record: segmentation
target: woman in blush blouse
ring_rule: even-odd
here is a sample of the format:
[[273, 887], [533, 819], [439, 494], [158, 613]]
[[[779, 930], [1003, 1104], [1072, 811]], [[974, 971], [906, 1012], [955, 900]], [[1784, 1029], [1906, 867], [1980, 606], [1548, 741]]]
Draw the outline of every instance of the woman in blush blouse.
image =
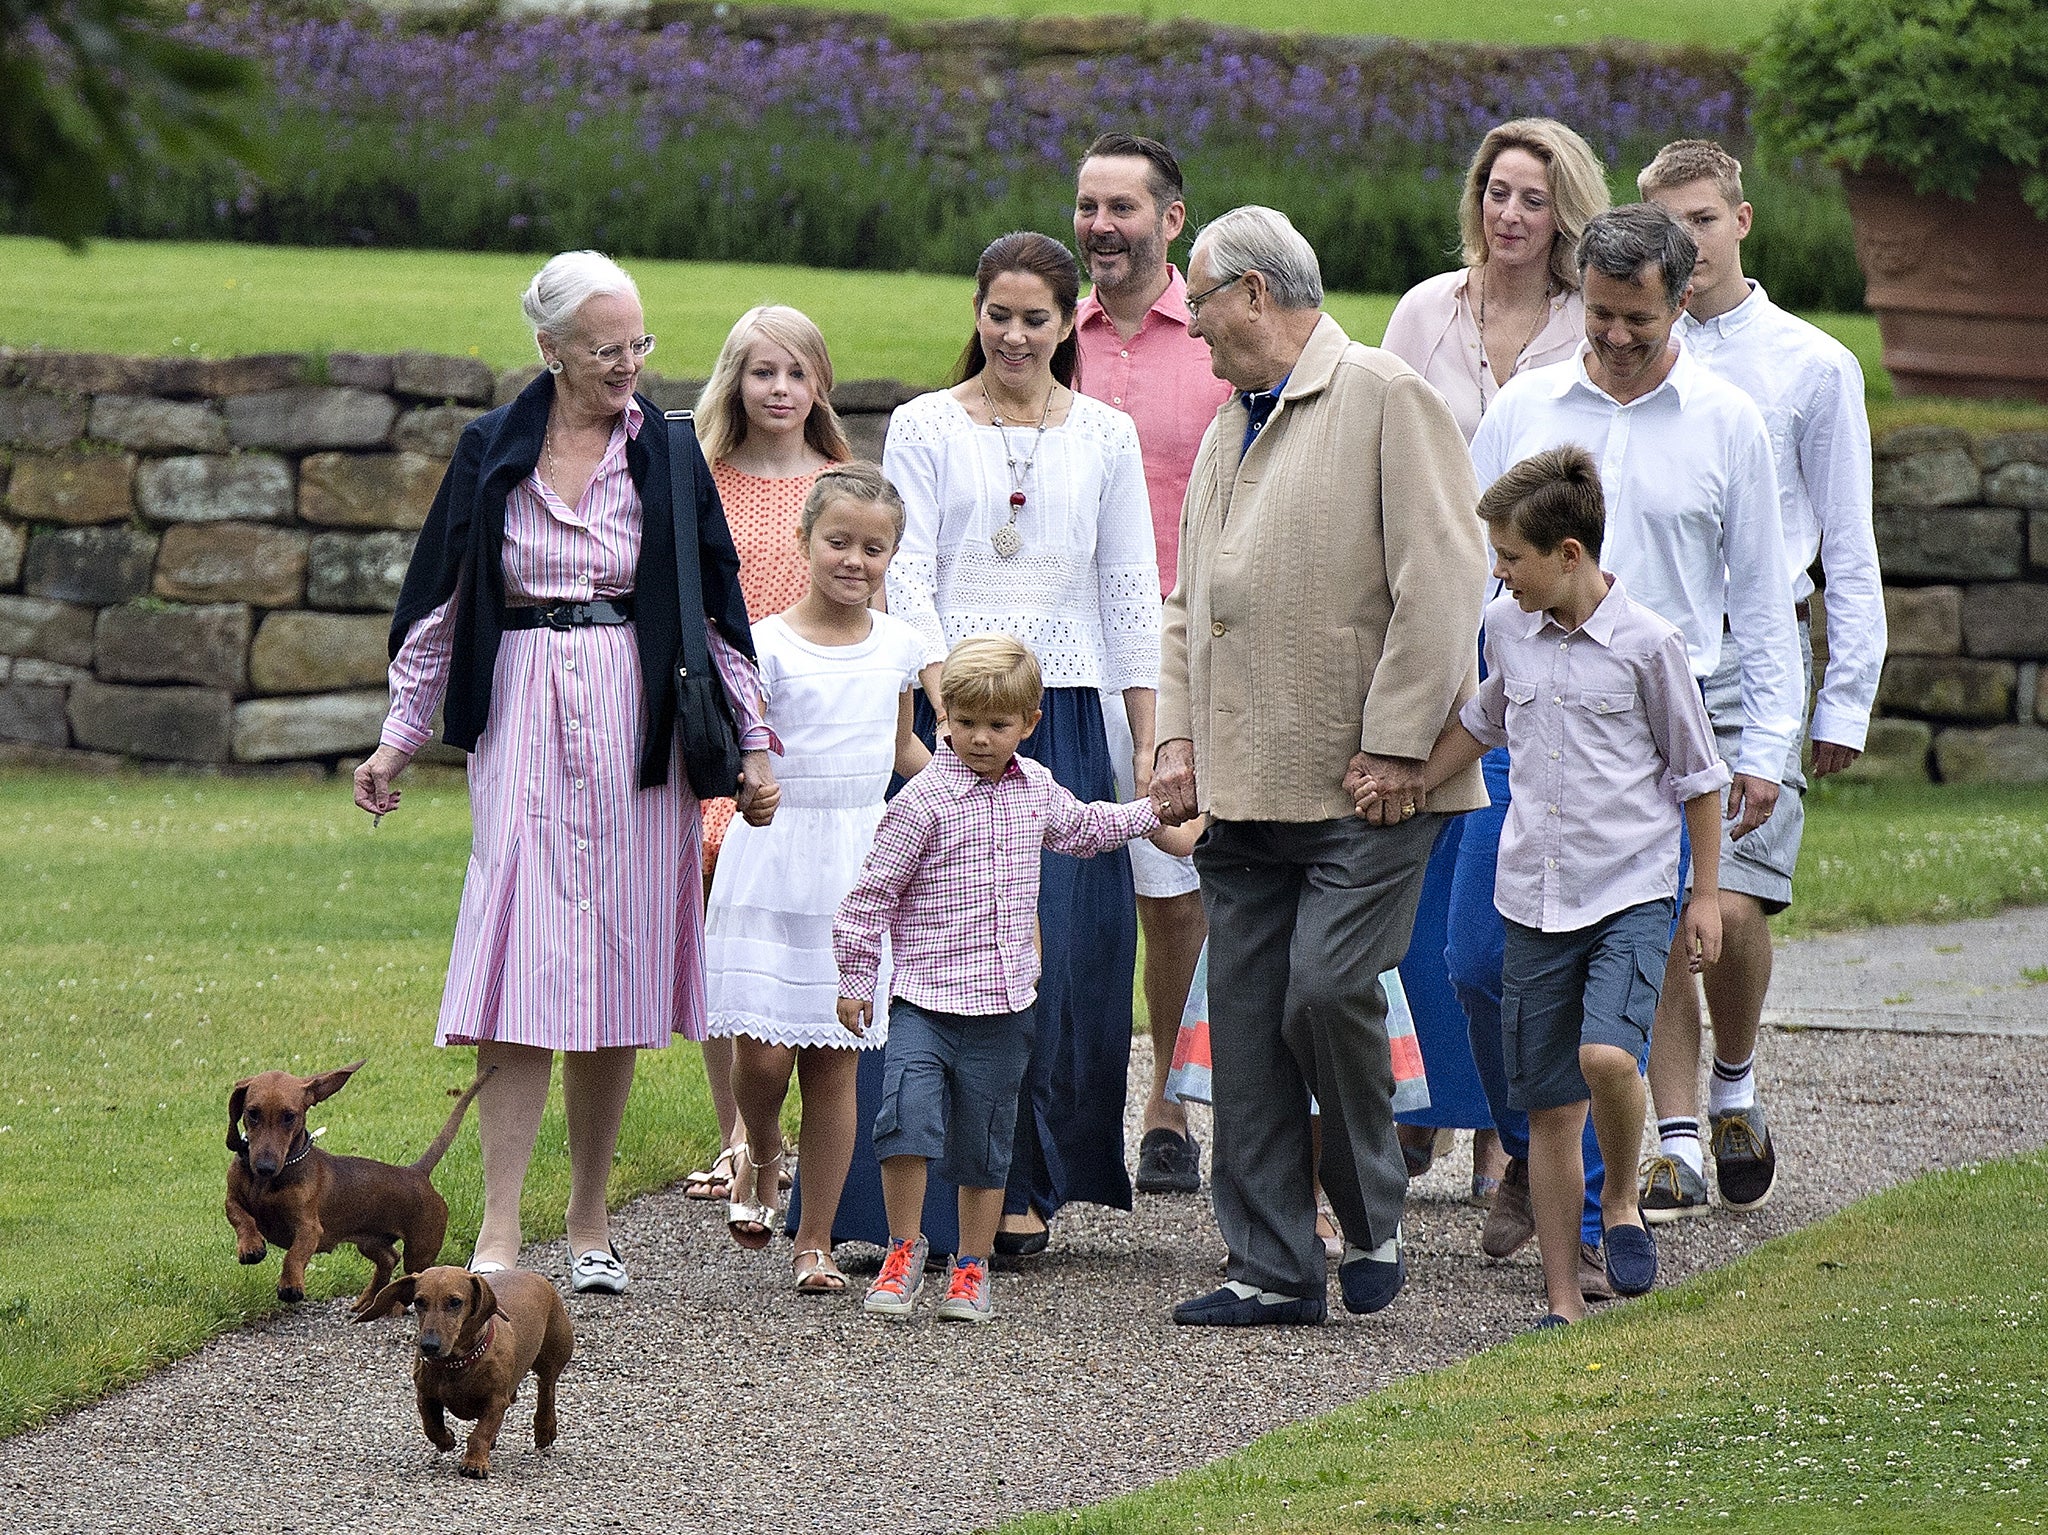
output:
[[[1603, 167], [1585, 139], [1561, 122], [1533, 117], [1504, 123], [1487, 134], [1471, 161], [1458, 210], [1463, 264], [1413, 287], [1398, 303], [1382, 344], [1422, 374], [1448, 402], [1469, 443], [1499, 388], [1516, 373], [1574, 357], [1584, 339], [1584, 305], [1578, 289], [1576, 250], [1584, 226], [1610, 203]], [[1426, 1169], [1442, 1131], [1475, 1129], [1472, 1201], [1499, 1208], [1489, 1219], [1485, 1250], [1500, 1257], [1526, 1240], [1526, 1117], [1507, 1108], [1500, 1025], [1503, 928], [1492, 906], [1493, 871], [1507, 800], [1507, 753], [1496, 750], [1483, 763], [1493, 807], [1448, 821], [1432, 855], [1410, 949], [1401, 966], [1430, 1085], [1431, 1108], [1403, 1118], [1400, 1132], [1411, 1171]]]
[[1583, 137], [1554, 120], [1533, 118], [1507, 122], [1488, 133], [1470, 164], [1459, 208], [1462, 265], [1410, 288], [1395, 307], [1382, 344], [1416, 369], [1445, 397], [1469, 443], [1495, 393], [1516, 372], [1572, 357], [1583, 338], [1584, 311], [1577, 280], [1576, 245], [1587, 222], [1610, 205], [1603, 167]]
[[[705, 1034], [699, 805], [675, 756], [675, 675], [681, 640], [668, 439], [659, 410], [634, 393], [642, 361], [653, 347], [633, 280], [609, 259], [588, 250], [555, 256], [534, 279], [522, 302], [546, 370], [513, 401], [466, 427], [409, 565], [392, 630], [391, 705], [378, 750], [355, 772], [355, 802], [380, 817], [400, 803], [394, 781], [429, 735], [429, 720], [446, 697], [446, 740], [468, 751], [474, 834], [436, 1043], [477, 1045], [479, 1070], [496, 1068], [477, 1098], [486, 1205], [471, 1268], [486, 1273], [518, 1262], [520, 1195], [559, 1050], [573, 1182], [567, 1220], [572, 1287], [620, 1294], [629, 1278], [610, 1240], [605, 1189], [639, 1050]], [[696, 529], [709, 648], [741, 732], [745, 772], [735, 788], [742, 815], [765, 825], [778, 798], [734, 547], [700, 454], [697, 502], [682, 518]]]
[[[1005, 633], [1032, 647], [1045, 677], [1044, 718], [1022, 747], [1084, 802], [1117, 797], [1098, 690], [1121, 691], [1132, 729], [1136, 790], [1142, 796], [1151, 777], [1159, 638], [1158, 582], [1150, 511], [1135, 426], [1123, 412], [1074, 392], [1079, 268], [1068, 249], [1044, 235], [1019, 231], [992, 242], [976, 266], [975, 329], [961, 357], [956, 386], [919, 397], [894, 412], [882, 462], [909, 509], [906, 534], [887, 578], [890, 610], [919, 630], [927, 647], [919, 730], [945, 729], [937, 679], [948, 647], [976, 634]], [[1046, 853], [1039, 906], [1044, 956], [1033, 1057], [1023, 1090], [998, 1253], [1021, 1255], [1045, 1248], [1049, 1216], [1073, 1199], [1130, 1209], [1122, 1133], [1136, 944], [1135, 898], [1128, 854], [1121, 850], [1088, 861]]]

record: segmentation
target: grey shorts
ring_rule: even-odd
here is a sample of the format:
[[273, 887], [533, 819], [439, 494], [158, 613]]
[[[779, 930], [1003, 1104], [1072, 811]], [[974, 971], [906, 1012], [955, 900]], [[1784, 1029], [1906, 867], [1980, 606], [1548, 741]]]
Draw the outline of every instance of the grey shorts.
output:
[[873, 1148], [878, 1159], [908, 1155], [938, 1162], [938, 1176], [962, 1187], [986, 1189], [1006, 1187], [1022, 1083], [1031, 1057], [1036, 1009], [1004, 1014], [969, 1016], [930, 1011], [897, 998], [890, 1006], [888, 1041], [884, 1047], [882, 1103], [873, 1128]]
[[[1790, 903], [1804, 823], [1803, 795], [1807, 786], [1802, 764], [1802, 743], [1795, 743], [1781, 777], [1781, 792], [1768, 821], [1738, 841], [1728, 836], [1732, 823], [1723, 816], [1719, 888], [1756, 897], [1768, 914], [1784, 910]], [[1732, 634], [1723, 633], [1720, 663], [1701, 688], [1720, 756], [1733, 772], [1738, 758], [1743, 724], [1739, 650]], [[1812, 689], [1812, 650], [1809, 624], [1797, 623], [1808, 699]]]
[[1587, 1100], [1591, 1094], [1578, 1063], [1581, 1044], [1610, 1044], [1642, 1060], [1659, 998], [1671, 939], [1673, 902], [1662, 899], [1634, 905], [1575, 932], [1550, 933], [1506, 921], [1502, 1026], [1510, 1106], [1524, 1110], [1549, 1109]]

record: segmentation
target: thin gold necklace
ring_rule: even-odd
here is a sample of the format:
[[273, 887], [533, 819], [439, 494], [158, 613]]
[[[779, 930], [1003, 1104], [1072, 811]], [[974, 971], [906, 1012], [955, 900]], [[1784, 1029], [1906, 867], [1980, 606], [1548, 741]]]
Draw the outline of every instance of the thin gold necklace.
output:
[[[1483, 377], [1492, 372], [1486, 349], [1485, 314], [1486, 310], [1487, 270], [1483, 264], [1479, 270], [1479, 300], [1477, 317], [1480, 342], [1480, 364]], [[1521, 356], [1533, 342], [1548, 319], [1551, 299], [1549, 288], [1546, 283], [1546, 293], [1535, 323], [1514, 353], [1510, 376], [1518, 369]], [[1481, 417], [1485, 413], [1487, 398], [1482, 385], [1480, 407]], [[1501, 385], [1496, 381], [1496, 392]]]

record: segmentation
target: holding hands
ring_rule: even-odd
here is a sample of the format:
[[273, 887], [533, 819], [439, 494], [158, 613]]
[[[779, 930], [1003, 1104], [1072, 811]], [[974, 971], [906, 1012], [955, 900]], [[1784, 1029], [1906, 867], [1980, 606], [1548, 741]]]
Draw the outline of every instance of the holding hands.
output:
[[873, 1017], [873, 1002], [842, 996], [837, 999], [836, 1012], [840, 1025], [858, 1037], [864, 1037]]
[[769, 753], [763, 749], [742, 753], [742, 771], [735, 800], [737, 810], [749, 825], [763, 827], [769, 825], [779, 804], [780, 791], [769, 762]]
[[1361, 751], [1353, 757], [1343, 782], [1345, 790], [1352, 795], [1357, 813], [1375, 826], [1391, 826], [1410, 818], [1425, 806], [1425, 763], [1416, 759], [1377, 756]]

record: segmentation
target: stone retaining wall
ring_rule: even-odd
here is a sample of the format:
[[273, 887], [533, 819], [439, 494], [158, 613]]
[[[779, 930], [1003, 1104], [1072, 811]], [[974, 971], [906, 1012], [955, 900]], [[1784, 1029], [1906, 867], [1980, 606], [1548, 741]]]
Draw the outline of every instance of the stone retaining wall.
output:
[[2048, 431], [1971, 436], [1955, 428], [1917, 427], [1895, 431], [1875, 445], [1876, 530], [1885, 586], [1889, 646], [1867, 756], [1855, 769], [1862, 776], [1927, 778], [1956, 782], [2048, 782], [2048, 692], [2040, 687], [2041, 662], [2048, 657]]
[[[285, 764], [330, 766], [374, 747], [385, 711], [386, 633], [413, 543], [462, 428], [485, 409], [514, 397], [536, 370], [497, 373], [478, 359], [421, 355], [254, 356], [214, 361], [33, 353], [0, 358], [0, 761], [106, 767], [133, 760], [227, 768]], [[915, 392], [889, 381], [844, 384], [835, 394], [857, 451], [878, 456], [889, 410]], [[694, 405], [700, 383], [643, 375], [643, 390], [666, 408]]]
[[[0, 473], [0, 761], [108, 766], [147, 760], [227, 769], [336, 764], [373, 747], [385, 708], [385, 637], [412, 543], [462, 426], [527, 383], [532, 369], [498, 374], [476, 359], [419, 355], [260, 356], [215, 360], [0, 353]], [[2038, 684], [2048, 645], [2048, 432], [1972, 437], [1947, 428], [1910, 428], [1877, 446], [1878, 532], [1892, 642], [1863, 776], [2048, 782], [2048, 694]], [[878, 457], [889, 412], [913, 392], [892, 381], [843, 383], [834, 394], [858, 451]], [[646, 392], [665, 406], [693, 404], [698, 384], [645, 377]]]

